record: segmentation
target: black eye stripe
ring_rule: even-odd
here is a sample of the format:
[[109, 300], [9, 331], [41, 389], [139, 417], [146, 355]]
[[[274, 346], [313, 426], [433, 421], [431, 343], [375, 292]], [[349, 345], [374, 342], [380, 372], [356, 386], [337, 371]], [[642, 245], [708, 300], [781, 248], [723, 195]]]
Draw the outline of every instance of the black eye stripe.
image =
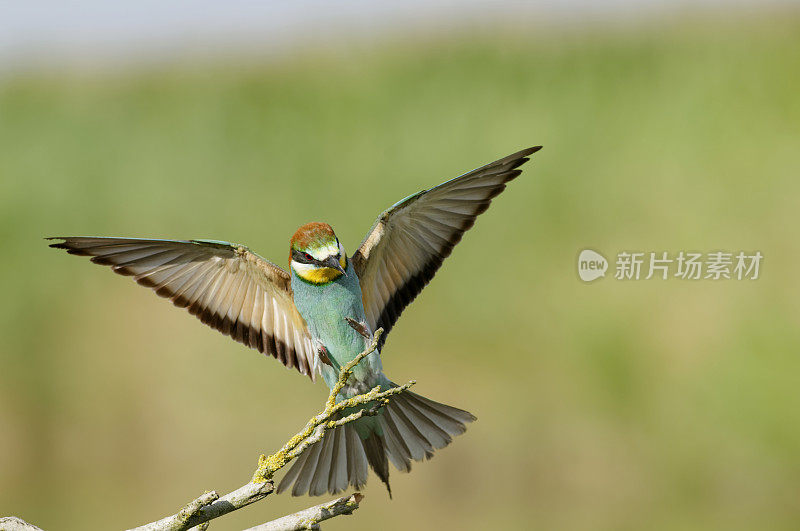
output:
[[291, 257], [293, 261], [304, 264], [311, 264], [316, 265], [322, 267], [327, 267], [327, 265], [322, 261], [316, 259], [312, 256], [306, 257], [307, 253], [297, 250], [292, 250], [292, 254]]
[[292, 255], [292, 260], [297, 261], [295, 262], [306, 264], [316, 263], [317, 260], [306, 258], [306, 253], [297, 250], [293, 250]]

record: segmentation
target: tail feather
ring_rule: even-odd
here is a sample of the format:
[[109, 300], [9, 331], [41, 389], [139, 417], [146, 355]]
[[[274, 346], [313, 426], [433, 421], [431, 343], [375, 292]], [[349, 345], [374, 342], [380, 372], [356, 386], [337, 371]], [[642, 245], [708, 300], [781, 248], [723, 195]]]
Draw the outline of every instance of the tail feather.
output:
[[402, 410], [407, 418], [412, 419], [418, 431], [430, 444], [432, 448], [437, 449], [445, 447], [452, 441], [452, 437], [443, 429], [440, 427], [418, 407], [414, 405], [412, 401], [398, 402], [398, 408]]
[[278, 494], [293, 484], [292, 496], [300, 496], [307, 492], [311, 495], [320, 495], [328, 492], [335, 494], [352, 486], [357, 489], [363, 487], [367, 480], [368, 468], [372, 468], [389, 489], [389, 461], [401, 472], [410, 472], [412, 459], [418, 461], [432, 457], [434, 451], [449, 445], [453, 438], [466, 430], [466, 424], [475, 420], [474, 416], [466, 411], [436, 402], [411, 392], [407, 391], [392, 397], [379, 414], [376, 429], [365, 439], [360, 438], [353, 424], [341, 426], [327, 433], [324, 438], [302, 454], [282, 479], [277, 490]]
[[357, 489], [366, 484], [368, 473], [368, 465], [363, 446], [355, 428], [351, 425], [344, 425], [346, 435], [348, 460], [347, 460], [349, 481], [352, 486]]
[[332, 436], [330, 437], [324, 437], [322, 441], [320, 454], [318, 458], [309, 489], [309, 495], [321, 495], [327, 492], [332, 463], [333, 445], [334, 447], [336, 437]]
[[402, 472], [409, 472], [411, 469], [411, 453], [400, 435], [397, 426], [388, 414], [383, 416], [382, 425], [386, 446], [386, 451], [388, 456], [395, 468]]
[[389, 458], [397, 469], [403, 471], [410, 471], [412, 459], [417, 461], [430, 458], [435, 450], [445, 447], [451, 442], [453, 437], [466, 431], [466, 424], [477, 419], [470, 413], [460, 409], [433, 401], [415, 393], [408, 391], [393, 398], [385, 408], [385, 414], [380, 417], [380, 423], [386, 437], [386, 448]]
[[[392, 419], [398, 429], [398, 433], [410, 451], [412, 459], [418, 461], [430, 458], [433, 453], [433, 448], [430, 443], [420, 432], [412, 421], [405, 414], [402, 408], [399, 404], [402, 398], [398, 397], [386, 406], [386, 412]], [[381, 423], [383, 427], [386, 423]]]
[[420, 395], [413, 393], [407, 393], [409, 402], [413, 404], [425, 417], [431, 420], [439, 427], [451, 436], [456, 436], [466, 432], [466, 424], [477, 420], [475, 416], [468, 412], [451, 406], [436, 402]]
[[334, 446], [332, 454], [332, 465], [330, 469], [328, 481], [328, 491], [332, 493], [344, 491], [348, 486], [347, 450], [346, 433], [345, 429], [336, 429], [330, 435], [334, 442]]
[[278, 487], [277, 492], [280, 493], [293, 483], [295, 482], [308, 458], [311, 452], [307, 451], [298, 457], [293, 465], [282, 479]]
[[307, 451], [309, 456], [300, 472], [297, 480], [294, 485], [292, 494], [296, 496], [301, 495], [309, 490], [311, 486], [315, 471], [317, 467], [323, 444], [322, 443], [323, 441], [320, 442], [311, 446]]
[[384, 484], [385, 484], [391, 499], [391, 488], [389, 482], [389, 472], [388, 463], [383, 440], [384, 439], [374, 432], [366, 439], [362, 440], [365, 453], [370, 466], [375, 472]]

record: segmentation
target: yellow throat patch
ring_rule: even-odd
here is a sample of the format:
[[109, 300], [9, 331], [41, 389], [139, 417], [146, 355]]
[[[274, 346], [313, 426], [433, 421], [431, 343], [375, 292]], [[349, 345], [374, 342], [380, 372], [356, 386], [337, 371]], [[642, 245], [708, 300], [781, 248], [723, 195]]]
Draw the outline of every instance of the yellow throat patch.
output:
[[310, 269], [302, 272], [295, 270], [299, 277], [309, 282], [316, 284], [324, 284], [332, 281], [343, 274], [338, 270], [325, 267], [327, 268], [320, 268]]
[[[314, 284], [325, 284], [338, 278], [343, 274], [336, 269], [325, 267], [317, 267], [306, 264], [302, 264], [292, 261], [291, 266], [293, 270], [301, 279]], [[338, 260], [343, 269], [347, 269], [347, 258], [343, 256]]]

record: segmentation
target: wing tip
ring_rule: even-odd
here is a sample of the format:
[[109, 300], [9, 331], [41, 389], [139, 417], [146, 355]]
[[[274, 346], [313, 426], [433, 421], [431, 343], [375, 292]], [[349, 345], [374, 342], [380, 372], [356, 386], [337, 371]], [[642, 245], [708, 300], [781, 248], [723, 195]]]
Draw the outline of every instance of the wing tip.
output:
[[515, 170], [518, 168], [530, 160], [529, 156], [541, 150], [543, 146], [539, 145], [524, 149], [505, 158], [503, 161], [511, 164], [508, 170], [513, 170], [515, 171], [508, 171], [509, 178], [507, 180], [509, 181], [521, 174], [521, 170]]
[[71, 237], [47, 237], [43, 239], [48, 241], [57, 240], [63, 240], [55, 243], [51, 243], [47, 246], [50, 248], [60, 249], [64, 250], [69, 254], [80, 256], [91, 256], [91, 254], [82, 249], [73, 246], [70, 242]]
[[48, 247], [54, 248], [67, 249], [67, 243], [68, 237], [45, 237], [44, 240], [48, 241], [59, 240], [63, 240], [57, 242], [48, 244]]
[[536, 153], [541, 150], [544, 146], [539, 145], [537, 146], [533, 146], [519, 151], [505, 158], [505, 160], [513, 160], [517, 161], [514, 167], [516, 167], [528, 161], [530, 156]]
[[515, 154], [515, 155], [519, 156], [526, 157], [539, 151], [544, 147], [541, 145], [536, 145], [538, 146], [533, 146], [522, 150]]

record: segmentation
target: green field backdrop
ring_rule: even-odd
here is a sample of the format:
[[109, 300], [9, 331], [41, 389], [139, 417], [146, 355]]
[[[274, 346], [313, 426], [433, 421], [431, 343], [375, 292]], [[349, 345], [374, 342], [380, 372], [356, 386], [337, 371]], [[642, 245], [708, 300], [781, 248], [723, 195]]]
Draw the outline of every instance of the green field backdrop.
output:
[[[48, 73], [7, 76], [0, 83], [0, 513], [13, 514], [51, 530], [122, 529], [164, 516], [209, 488], [227, 492], [249, 479], [260, 453], [274, 451], [322, 406], [326, 389], [233, 342], [125, 278], [47, 247], [44, 236], [91, 235], [219, 239], [241, 242], [282, 266], [287, 262], [289, 237], [301, 223], [329, 221], [352, 253], [379, 212], [402, 197], [532, 144], [546, 146], [476, 225], [391, 333], [383, 353], [385, 371], [396, 381], [418, 379], [418, 392], [472, 411], [479, 419], [462, 438], [408, 474], [392, 473], [393, 501], [373, 475], [357, 515], [332, 521], [325, 529], [797, 529], [800, 521], [800, 213], [800, 15], [721, 18], [714, 16], [648, 22], [633, 29], [502, 28], [429, 40], [311, 50], [285, 59], [232, 65], [213, 61], [113, 73]], [[576, 255], [588, 246], [613, 259], [618, 251], [761, 251], [765, 258], [757, 281], [616, 281], [610, 276], [587, 286], [576, 277]], [[321, 501], [280, 495], [211, 524], [213, 530], [241, 529]]]

